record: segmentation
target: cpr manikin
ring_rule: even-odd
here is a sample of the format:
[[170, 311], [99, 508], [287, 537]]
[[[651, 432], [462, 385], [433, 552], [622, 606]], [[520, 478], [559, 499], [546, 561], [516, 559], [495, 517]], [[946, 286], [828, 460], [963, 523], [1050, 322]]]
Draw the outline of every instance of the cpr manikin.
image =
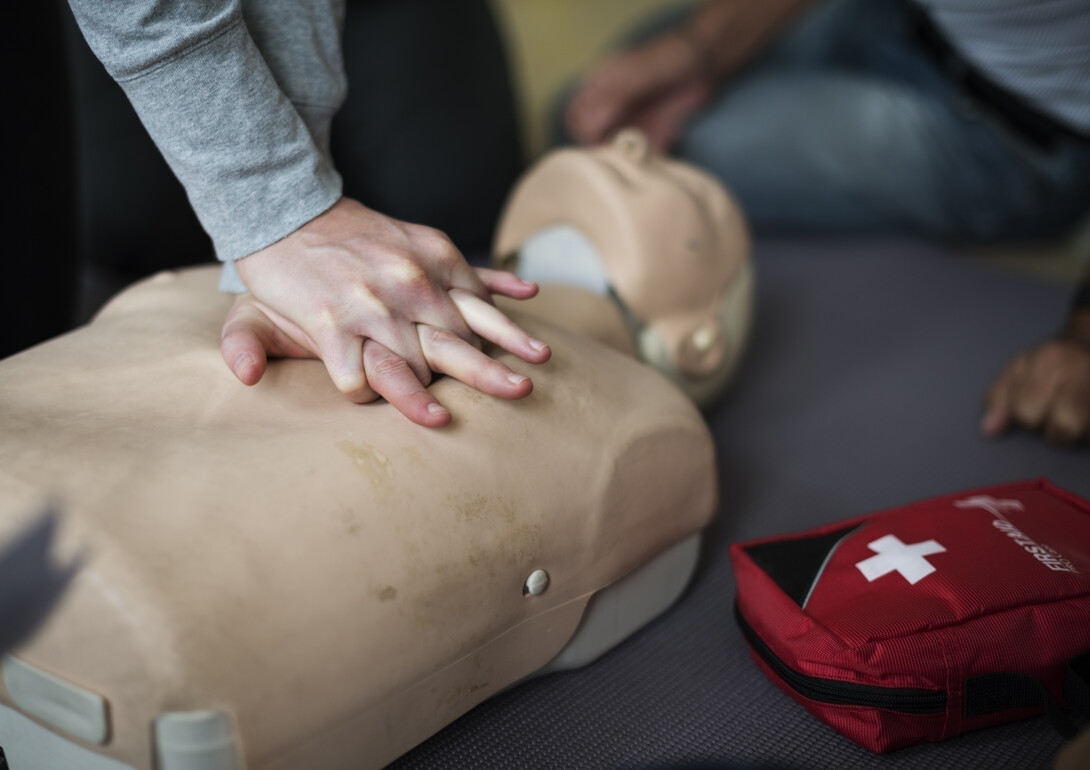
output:
[[[689, 398], [661, 374], [622, 351], [627, 347], [668, 363], [671, 377], [704, 385], [724, 379], [742, 339], [723, 304], [746, 278], [745, 238], [740, 223], [698, 174], [633, 149], [631, 134], [609, 149], [565, 152], [617, 176], [589, 197], [611, 221], [577, 216], [569, 205], [598, 171], [573, 176], [547, 194], [560, 203], [549, 216], [531, 191], [556, 158], [544, 160], [515, 193], [500, 230], [496, 253], [508, 255], [549, 227], [567, 224], [585, 241], [574, 264], [603, 268], [606, 297], [573, 286], [546, 286], [532, 303], [507, 307], [518, 323], [553, 349], [552, 361], [534, 368], [504, 353], [505, 364], [534, 378], [534, 394], [516, 402], [491, 398], [447, 377], [430, 386], [455, 419], [440, 431], [414, 425], [386, 403], [355, 405], [341, 397], [318, 360], [278, 360], [253, 389], [241, 386], [220, 360], [217, 335], [232, 298], [217, 293], [215, 267], [162, 274], [121, 293], [88, 326], [0, 363], [0, 545], [15, 536], [46, 498], [60, 505], [59, 559], [82, 555], [82, 566], [44, 626], [4, 661], [0, 696], [0, 745], [15, 770], [74, 767], [84, 770], [260, 770], [313, 767], [331, 770], [382, 766], [494, 693], [533, 673], [585, 664], [668, 606], [679, 595], [695, 562], [699, 533], [716, 511], [715, 463], [710, 435]], [[644, 182], [657, 211], [668, 206], [670, 184], [688, 202], [660, 225], [622, 215]], [[674, 260], [669, 282], [657, 263], [635, 268], [614, 247], [632, 245], [629, 260]], [[685, 227], [680, 255], [658, 230]], [[675, 302], [679, 281], [691, 282], [688, 304]], [[519, 268], [541, 264], [541, 254], [530, 249]], [[625, 241], [615, 227], [647, 230]], [[702, 274], [684, 256], [699, 252]], [[715, 258], [718, 237], [732, 250]]]
[[[753, 291], [748, 233], [738, 207], [714, 178], [687, 164], [669, 160], [651, 151], [643, 134], [626, 129], [609, 144], [593, 150], [566, 149], [550, 154], [522, 179], [509, 198], [493, 247], [497, 265], [541, 284], [571, 284], [612, 300], [613, 315], [625, 329], [617, 335], [617, 323], [605, 322], [606, 306], [594, 328], [600, 338], [608, 327], [610, 340], [667, 374], [701, 406], [718, 398], [735, 368], [748, 335]], [[572, 315], [562, 298], [547, 316], [563, 325]]]

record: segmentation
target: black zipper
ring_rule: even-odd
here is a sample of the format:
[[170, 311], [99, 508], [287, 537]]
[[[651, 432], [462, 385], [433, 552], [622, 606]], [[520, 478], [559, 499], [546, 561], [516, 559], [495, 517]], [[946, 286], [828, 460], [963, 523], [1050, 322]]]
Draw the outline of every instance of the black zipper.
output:
[[737, 623], [750, 646], [767, 665], [789, 686], [801, 695], [811, 700], [838, 705], [850, 705], [877, 708], [911, 714], [926, 714], [941, 713], [946, 710], [947, 696], [946, 691], [917, 688], [894, 688], [846, 682], [802, 674], [791, 668], [776, 655], [745, 620], [735, 603], [734, 612]]

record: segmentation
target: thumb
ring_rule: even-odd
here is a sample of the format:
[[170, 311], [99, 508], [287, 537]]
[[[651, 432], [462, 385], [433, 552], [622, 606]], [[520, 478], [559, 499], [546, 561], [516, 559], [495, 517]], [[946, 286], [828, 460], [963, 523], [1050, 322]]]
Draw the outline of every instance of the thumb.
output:
[[232, 310], [225, 322], [222, 332], [221, 345], [221, 355], [228, 367], [240, 381], [249, 386], [254, 385], [261, 380], [267, 368], [267, 358], [265, 346], [259, 333], [252, 324], [248, 314], [237, 314]]
[[252, 295], [244, 294], [238, 298], [225, 319], [221, 334], [221, 355], [235, 376], [246, 385], [254, 385], [262, 378], [267, 368], [267, 361], [270, 356], [302, 358], [315, 358], [316, 354], [277, 324], [277, 318], [301, 339], [306, 339], [299, 329], [280, 317], [270, 317], [272, 312], [253, 299]]

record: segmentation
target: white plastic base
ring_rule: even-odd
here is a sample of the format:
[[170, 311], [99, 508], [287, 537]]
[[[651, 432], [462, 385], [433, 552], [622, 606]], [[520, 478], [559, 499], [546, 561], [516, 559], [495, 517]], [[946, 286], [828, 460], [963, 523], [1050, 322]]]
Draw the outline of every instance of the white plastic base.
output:
[[594, 595], [588, 604], [576, 633], [562, 651], [535, 675], [576, 668], [589, 664], [666, 610], [679, 598], [691, 578], [699, 557], [701, 535], [699, 531], [680, 541], [641, 567]]
[[0, 663], [5, 686], [13, 702], [25, 713], [37, 717], [71, 735], [93, 744], [104, 744], [108, 736], [107, 707], [104, 699], [100, 696], [50, 674], [9, 655], [5, 655]]
[[131, 766], [98, 754], [69, 741], [46, 729], [30, 719], [0, 703], [0, 744], [7, 761], [7, 770], [58, 770], [70, 768], [74, 770], [136, 770]]

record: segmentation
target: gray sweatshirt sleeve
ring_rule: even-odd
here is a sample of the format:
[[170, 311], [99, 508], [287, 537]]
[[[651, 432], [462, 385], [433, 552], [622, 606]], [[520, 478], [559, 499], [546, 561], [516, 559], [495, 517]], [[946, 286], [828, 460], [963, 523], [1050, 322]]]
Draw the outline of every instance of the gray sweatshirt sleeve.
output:
[[343, 4], [340, 0], [255, 0], [243, 6], [238, 0], [135, 0], [115, 3], [98, 0], [70, 0], [73, 12], [91, 48], [126, 93], [149, 132], [184, 187], [201, 222], [213, 240], [218, 257], [225, 262], [221, 289], [245, 291], [232, 262], [275, 242], [332, 206], [341, 195], [341, 182], [329, 155], [329, 124], [347, 88], [339, 51]]

